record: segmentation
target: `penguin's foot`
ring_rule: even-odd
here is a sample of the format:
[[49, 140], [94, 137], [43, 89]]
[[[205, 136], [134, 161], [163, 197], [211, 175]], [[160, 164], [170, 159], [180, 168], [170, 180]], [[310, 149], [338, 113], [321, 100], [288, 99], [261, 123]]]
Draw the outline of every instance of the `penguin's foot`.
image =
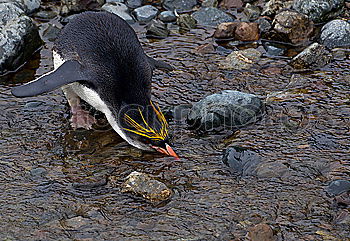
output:
[[96, 119], [92, 116], [90, 115], [88, 111], [84, 110], [79, 106], [80, 107], [72, 108], [71, 126], [75, 129], [80, 128], [88, 129], [86, 130], [92, 129], [92, 125], [96, 123]]

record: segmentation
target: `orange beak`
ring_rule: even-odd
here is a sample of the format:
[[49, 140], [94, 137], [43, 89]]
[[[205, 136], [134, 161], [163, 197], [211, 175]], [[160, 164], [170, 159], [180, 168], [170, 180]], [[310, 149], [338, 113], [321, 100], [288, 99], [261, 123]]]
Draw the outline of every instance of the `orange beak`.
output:
[[152, 148], [153, 148], [157, 151], [164, 154], [177, 158], [179, 158], [178, 156], [171, 147], [167, 144], [166, 145], [166, 149], [164, 149], [160, 147], [152, 146]]

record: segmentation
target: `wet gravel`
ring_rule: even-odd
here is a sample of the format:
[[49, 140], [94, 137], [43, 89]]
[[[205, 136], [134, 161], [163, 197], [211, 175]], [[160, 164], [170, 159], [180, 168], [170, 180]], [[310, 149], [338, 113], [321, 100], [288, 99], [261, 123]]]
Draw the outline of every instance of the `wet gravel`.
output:
[[[50, 44], [44, 48], [19, 72], [0, 78], [0, 214], [0, 240], [17, 240], [244, 240], [249, 230], [257, 224], [264, 222], [270, 225], [279, 240], [320, 240], [325, 239], [346, 240], [350, 234], [346, 221], [333, 222], [340, 212], [343, 220], [349, 220], [343, 206], [339, 207], [333, 197], [327, 194], [326, 189], [331, 181], [337, 179], [348, 180], [350, 171], [349, 157], [350, 141], [350, 82], [349, 59], [331, 64], [321, 71], [302, 73], [274, 73], [260, 70], [274, 65], [272, 61], [246, 71], [218, 69], [225, 56], [213, 53], [197, 54], [193, 52], [195, 48], [210, 41], [211, 30], [195, 29], [182, 35], [173, 33], [166, 39], [154, 41], [146, 40], [144, 27], [136, 27], [147, 54], [172, 64], [176, 70], [172, 72], [155, 71], [153, 87], [154, 100], [162, 107], [193, 103], [208, 95], [227, 89], [255, 94], [266, 100], [266, 113], [262, 120], [235, 133], [230, 131], [207, 135], [200, 135], [180, 120], [170, 122], [175, 148], [181, 158], [177, 161], [173, 158], [151, 153], [143, 153], [128, 145], [107, 126], [102, 124], [95, 131], [73, 131], [69, 126], [69, 114], [65, 99], [59, 90], [37, 97], [17, 99], [10, 95], [10, 87], [30, 80], [52, 69]], [[159, 179], [174, 191], [171, 201], [156, 208], [142, 199], [121, 191], [121, 185], [132, 171], [147, 173]], [[222, 160], [223, 150], [230, 146], [246, 148], [255, 152], [261, 157], [260, 173], [269, 173], [262, 176], [248, 176], [236, 179]], [[111, 181], [105, 182], [112, 175], [113, 185]]]

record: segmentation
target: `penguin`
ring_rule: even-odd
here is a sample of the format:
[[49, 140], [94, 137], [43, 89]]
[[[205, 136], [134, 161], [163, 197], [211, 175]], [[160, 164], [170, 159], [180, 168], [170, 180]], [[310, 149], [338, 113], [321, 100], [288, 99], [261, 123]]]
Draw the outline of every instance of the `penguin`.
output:
[[171, 69], [172, 67], [164, 62], [155, 60], [145, 54], [135, 32], [130, 25], [118, 16], [107, 12], [84, 12], [71, 19], [55, 42], [53, 48], [54, 70], [26, 84], [12, 88], [11, 93], [17, 97], [25, 97], [34, 96], [49, 92], [58, 88], [62, 89], [71, 109], [71, 124], [73, 128], [81, 128], [90, 129], [97, 120], [81, 107], [82, 99], [97, 110], [103, 113], [111, 126], [121, 137], [134, 147], [148, 151], [155, 151], [178, 158], [176, 153], [169, 144], [168, 129], [168, 124], [160, 108], [151, 101], [151, 82], [153, 70], [157, 68]]

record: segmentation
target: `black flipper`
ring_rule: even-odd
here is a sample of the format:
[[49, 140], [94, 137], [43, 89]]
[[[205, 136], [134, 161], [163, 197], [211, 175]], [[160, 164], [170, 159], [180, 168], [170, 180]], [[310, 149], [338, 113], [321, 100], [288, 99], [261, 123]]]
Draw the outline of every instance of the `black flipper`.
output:
[[171, 71], [175, 70], [174, 69], [174, 67], [172, 65], [168, 64], [163, 61], [159, 60], [155, 60], [155, 59], [149, 56], [147, 56], [150, 64], [151, 64], [153, 68], [158, 69], [166, 70]]
[[78, 81], [87, 80], [82, 70], [82, 66], [76, 61], [72, 60], [65, 62], [58, 68], [53, 72], [45, 75], [33, 81], [23, 85], [12, 88], [11, 92], [14, 96], [19, 97], [27, 97], [39, 95], [56, 89], [64, 85]]

